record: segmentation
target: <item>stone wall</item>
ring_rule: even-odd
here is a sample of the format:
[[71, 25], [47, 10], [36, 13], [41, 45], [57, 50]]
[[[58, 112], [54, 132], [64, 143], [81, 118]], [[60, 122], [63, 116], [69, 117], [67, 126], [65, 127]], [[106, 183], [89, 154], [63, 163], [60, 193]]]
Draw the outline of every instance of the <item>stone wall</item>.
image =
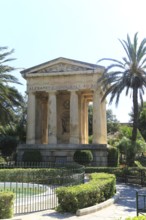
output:
[[107, 166], [107, 149], [106, 145], [102, 144], [94, 145], [93, 143], [92, 145], [88, 144], [79, 144], [81, 145], [73, 144], [59, 144], [43, 145], [37, 144], [33, 145], [21, 144], [23, 145], [19, 145], [17, 150], [18, 154], [18, 161], [20, 161], [22, 160], [22, 156], [25, 150], [29, 150], [33, 149], [36, 150], [40, 150], [41, 153], [43, 157], [43, 161], [46, 162], [50, 161], [53, 162], [73, 162], [73, 156], [75, 151], [81, 149], [91, 150], [93, 154], [93, 161], [91, 165], [98, 166], [103, 166], [101, 167]]

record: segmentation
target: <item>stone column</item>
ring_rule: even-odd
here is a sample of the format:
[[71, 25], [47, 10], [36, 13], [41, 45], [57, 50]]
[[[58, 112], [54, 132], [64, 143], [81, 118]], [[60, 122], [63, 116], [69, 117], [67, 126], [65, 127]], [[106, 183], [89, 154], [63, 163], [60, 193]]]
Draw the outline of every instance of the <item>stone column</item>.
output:
[[75, 144], [79, 144], [79, 113], [78, 98], [78, 93], [77, 95], [76, 91], [71, 91], [70, 102], [70, 143]]
[[102, 103], [101, 101], [101, 111], [102, 117], [101, 115], [102, 119], [102, 142], [106, 144], [107, 144], [107, 126], [106, 111], [106, 101], [105, 99]]
[[101, 99], [100, 94], [98, 90], [95, 90], [93, 96], [93, 144], [102, 144], [102, 120], [101, 105]]
[[37, 91], [35, 96], [36, 100], [35, 98], [36, 107], [35, 116], [37, 120], [36, 119], [35, 126], [35, 144], [42, 144], [42, 139], [41, 141], [42, 137], [42, 114], [43, 116], [42, 111], [42, 93], [38, 92]]
[[81, 123], [80, 121], [81, 125], [81, 144], [85, 144], [85, 118], [84, 103], [84, 98], [85, 97], [81, 96], [81, 117], [80, 115], [81, 119]]
[[42, 98], [42, 144], [47, 144], [48, 142], [48, 98], [49, 97], [45, 96], [43, 97]]
[[78, 94], [79, 105], [78, 110], [79, 108], [79, 143], [82, 143], [82, 102], [81, 93]]
[[29, 92], [28, 95], [28, 99], [27, 114], [27, 138], [26, 143], [29, 144], [35, 144], [35, 121], [36, 105], [36, 98], [34, 93], [33, 92]]
[[85, 114], [84, 112], [85, 118], [84, 117], [85, 122], [84, 124], [85, 134], [84, 132], [85, 136], [85, 144], [88, 144], [88, 103], [86, 98], [84, 104], [84, 108]]
[[52, 91], [50, 92], [49, 93], [48, 108], [48, 143], [51, 144], [56, 144], [57, 142], [57, 111], [56, 96], [56, 92]]

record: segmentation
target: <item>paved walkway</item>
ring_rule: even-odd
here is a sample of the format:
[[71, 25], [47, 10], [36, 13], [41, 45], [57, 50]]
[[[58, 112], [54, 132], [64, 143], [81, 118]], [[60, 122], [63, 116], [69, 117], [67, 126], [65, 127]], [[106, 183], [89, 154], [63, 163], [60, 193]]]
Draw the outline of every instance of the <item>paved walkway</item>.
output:
[[[132, 186], [123, 184], [118, 184], [117, 187], [117, 191], [121, 192], [120, 193], [120, 196], [117, 202], [97, 212], [82, 216], [78, 216], [66, 213], [64, 214], [58, 213], [53, 210], [49, 210], [30, 214], [16, 216], [11, 219], [20, 220], [58, 220], [62, 219], [75, 220], [120, 220], [125, 220], [125, 217], [132, 216], [136, 216], [136, 209], [135, 204], [136, 206], [135, 197], [135, 192], [136, 190], [140, 190], [140, 188], [136, 186]], [[146, 188], [141, 188], [143, 189], [141, 190], [146, 192]]]

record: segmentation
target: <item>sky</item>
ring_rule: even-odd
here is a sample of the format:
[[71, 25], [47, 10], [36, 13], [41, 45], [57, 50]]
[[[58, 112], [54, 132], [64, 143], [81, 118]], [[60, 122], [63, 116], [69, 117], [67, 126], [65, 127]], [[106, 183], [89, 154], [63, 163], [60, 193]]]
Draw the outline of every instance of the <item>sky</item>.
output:
[[[0, 46], [6, 46], [10, 49], [14, 48], [16, 52], [11, 56], [17, 59], [8, 64], [19, 69], [12, 73], [19, 79], [22, 84], [21, 86], [15, 85], [22, 94], [25, 94], [26, 88], [26, 81], [21, 77], [20, 70], [40, 64], [59, 57], [63, 57], [96, 64], [99, 59], [107, 57], [119, 59], [120, 60], [125, 54], [119, 40], [125, 40], [128, 33], [132, 39], [135, 33], [138, 32], [139, 41], [146, 37], [146, 15], [145, 11], [146, 5], [146, 0], [0, 0]], [[114, 103], [109, 106], [107, 98], [107, 109], [112, 109], [113, 113], [120, 122], [128, 122], [132, 106], [131, 98], [122, 94], [119, 104], [116, 108]], [[107, 63], [100, 63], [100, 65], [107, 65]], [[146, 95], [144, 95], [144, 100], [146, 100]]]

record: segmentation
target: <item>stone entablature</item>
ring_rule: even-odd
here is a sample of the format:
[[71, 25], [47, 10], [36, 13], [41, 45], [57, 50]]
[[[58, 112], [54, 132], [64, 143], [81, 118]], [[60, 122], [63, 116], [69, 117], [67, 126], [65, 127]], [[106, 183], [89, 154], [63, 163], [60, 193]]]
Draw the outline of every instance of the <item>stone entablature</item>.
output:
[[106, 112], [105, 101], [101, 103], [102, 95], [102, 91], [97, 82], [104, 70], [103, 67], [93, 64], [63, 58], [59, 58], [48, 62], [25, 70], [21, 72], [23, 76], [27, 81], [28, 104], [27, 133], [27, 144], [88, 144], [88, 106], [89, 102], [93, 101], [93, 144], [106, 144]]
[[58, 85], [54, 86], [56, 85], [42, 85], [44, 86], [40, 85], [28, 85], [28, 89], [27, 92], [43, 91], [56, 91], [61, 90], [59, 91], [70, 90], [79, 90], [88, 89], [95, 90], [97, 87], [97, 85], [92, 84], [91, 86], [91, 84], [75, 85], [69, 84], [71, 85], [67, 84], [69, 85], [64, 85], [60, 86], [62, 85], [56, 86]]

